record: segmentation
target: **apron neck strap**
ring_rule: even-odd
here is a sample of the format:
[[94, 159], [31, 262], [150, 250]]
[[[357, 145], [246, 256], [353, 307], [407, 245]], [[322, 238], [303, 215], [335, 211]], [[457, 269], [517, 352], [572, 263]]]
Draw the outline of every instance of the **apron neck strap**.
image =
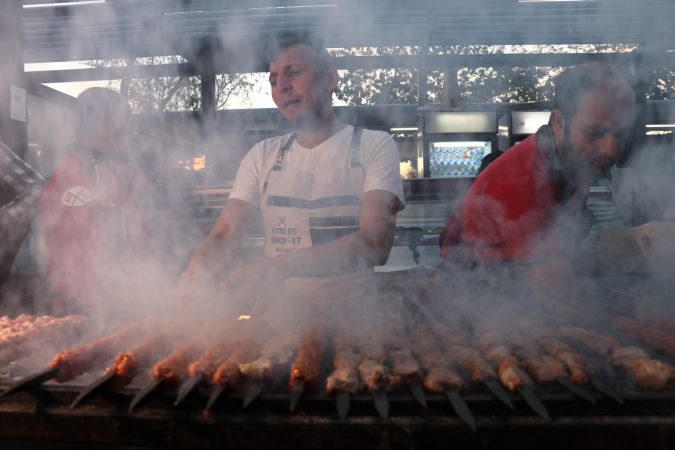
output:
[[362, 167], [360, 155], [360, 145], [363, 128], [361, 127], [354, 127], [354, 128], [350, 145], [351, 155], [351, 164], [350, 164], [352, 168], [358, 167]]
[[[363, 127], [354, 127], [352, 137], [350, 144], [351, 158], [351, 167], [362, 167], [360, 159], [360, 146]], [[296, 133], [293, 133], [285, 143], [279, 150], [277, 154], [275, 164], [272, 170], [277, 171], [282, 170], [284, 158], [296, 138]]]
[[275, 164], [272, 170], [276, 170], [277, 171], [282, 169], [284, 159], [285, 155], [288, 151], [296, 138], [296, 133], [292, 133], [291, 135], [284, 145], [278, 151]]

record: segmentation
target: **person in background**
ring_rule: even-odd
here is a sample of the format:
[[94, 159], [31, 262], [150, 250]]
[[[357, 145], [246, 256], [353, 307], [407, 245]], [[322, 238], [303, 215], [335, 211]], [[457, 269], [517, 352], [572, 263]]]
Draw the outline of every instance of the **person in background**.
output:
[[477, 175], [484, 171], [485, 169], [504, 153], [503, 151], [499, 150], [494, 150], [488, 154], [482, 159], [478, 170]]
[[0, 284], [7, 280], [10, 274], [15, 257], [23, 241], [29, 230], [32, 219], [37, 208], [38, 202], [46, 181], [43, 177], [0, 141], [0, 280]]
[[549, 123], [518, 145], [511, 148], [491, 164], [479, 175], [447, 222], [440, 239], [441, 256], [445, 259], [469, 260], [470, 264], [506, 263], [522, 268], [537, 278], [564, 280], [571, 274], [570, 255], [590, 229], [591, 219], [585, 204], [590, 185], [609, 171], [624, 149], [633, 129], [636, 112], [636, 95], [628, 79], [617, 67], [601, 62], [592, 62], [568, 69], [558, 77]]
[[113, 297], [116, 286], [112, 279], [114, 272], [123, 270], [131, 255], [137, 255], [143, 252], [144, 227], [139, 211], [132, 198], [133, 192], [139, 190], [138, 184], [142, 178], [130, 162], [131, 111], [126, 101], [117, 92], [102, 88], [89, 88], [79, 95], [76, 102], [77, 120], [75, 131], [75, 148], [54, 171], [48, 182], [40, 201], [40, 208], [44, 238], [47, 252], [47, 274], [52, 310], [66, 309], [89, 310]]
[[[332, 95], [338, 84], [337, 69], [326, 51], [309, 35], [286, 35], [279, 38], [271, 52], [269, 67], [269, 80], [273, 99], [283, 116], [295, 129], [290, 133], [261, 141], [250, 150], [239, 167], [229, 199], [208, 237], [195, 251], [179, 283], [182, 300], [188, 298], [191, 287], [203, 279], [215, 260], [224, 264], [224, 271], [215, 270], [215, 276], [223, 286], [238, 287], [245, 293], [265, 284], [282, 284], [300, 297], [327, 299], [365, 295], [357, 289], [372, 285], [373, 266], [386, 263], [393, 241], [396, 215], [404, 206], [398, 151], [393, 139], [387, 133], [352, 127], [338, 120], [332, 106]], [[266, 242], [265, 260], [234, 270], [236, 254], [258, 210], [262, 212]]]

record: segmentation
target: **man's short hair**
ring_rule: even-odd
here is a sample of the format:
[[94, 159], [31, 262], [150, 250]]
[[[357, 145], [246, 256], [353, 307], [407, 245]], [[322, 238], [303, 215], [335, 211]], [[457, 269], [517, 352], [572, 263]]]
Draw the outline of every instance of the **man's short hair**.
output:
[[567, 69], [558, 76], [555, 85], [555, 91], [552, 103], [552, 108], [560, 110], [564, 118], [571, 118], [576, 112], [579, 99], [586, 93], [603, 81], [623, 81], [629, 84], [634, 91], [633, 83], [628, 74], [617, 67], [611, 64], [604, 62], [598, 61], [583, 64]]
[[110, 89], [99, 87], [94, 87], [84, 90], [77, 98], [76, 106], [77, 114], [77, 124], [76, 131], [79, 136], [99, 127], [102, 123], [107, 124], [114, 132], [123, 128], [128, 122], [130, 118], [130, 109], [126, 100], [118, 93]]
[[334, 61], [332, 57], [327, 51], [323, 44], [322, 40], [314, 34], [310, 32], [286, 32], [273, 36], [268, 45], [265, 58], [267, 68], [283, 51], [295, 45], [305, 45], [310, 47], [315, 51], [320, 69], [326, 69], [334, 65]]

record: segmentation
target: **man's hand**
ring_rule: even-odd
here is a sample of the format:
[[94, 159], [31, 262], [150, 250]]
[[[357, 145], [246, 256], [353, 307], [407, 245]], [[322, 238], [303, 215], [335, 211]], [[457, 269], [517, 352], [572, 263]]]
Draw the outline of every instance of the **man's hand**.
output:
[[220, 281], [219, 286], [222, 288], [238, 288], [250, 286], [259, 286], [263, 284], [278, 282], [283, 281], [285, 278], [276, 267], [274, 259], [267, 259], [255, 264], [253, 264], [233, 271]]
[[574, 297], [579, 295], [580, 282], [575, 275], [569, 260], [563, 258], [521, 269], [532, 286], [538, 294], [547, 295], [553, 294]]
[[189, 298], [195, 289], [200, 289], [213, 282], [212, 277], [218, 270], [227, 267], [231, 264], [235, 252], [242, 237], [252, 221], [255, 214], [254, 206], [244, 201], [236, 199], [229, 199], [226, 205], [208, 236], [195, 251], [187, 267], [180, 277], [176, 289], [176, 299], [179, 304], [184, 304]]
[[184, 272], [180, 276], [176, 286], [176, 298], [178, 303], [182, 305], [187, 302], [191, 294], [197, 286], [204, 286], [206, 277], [204, 268], [200, 257], [196, 256], [193, 256]]
[[228, 298], [235, 303], [243, 312], [254, 315], [258, 315], [267, 307], [265, 300], [271, 296], [263, 294], [266, 292], [272, 292], [276, 287], [272, 284], [283, 281], [283, 277], [275, 267], [273, 260], [268, 259], [256, 264], [250, 265], [233, 271], [220, 281], [219, 288], [228, 290]]

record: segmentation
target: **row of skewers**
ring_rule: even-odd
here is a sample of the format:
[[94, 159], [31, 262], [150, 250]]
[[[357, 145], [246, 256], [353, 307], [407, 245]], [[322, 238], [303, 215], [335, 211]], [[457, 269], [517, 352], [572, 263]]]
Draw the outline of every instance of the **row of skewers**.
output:
[[80, 315], [71, 315], [60, 318], [48, 315], [36, 315], [22, 314], [14, 318], [7, 316], [0, 316], [0, 364], [6, 364], [30, 353], [50, 342], [61, 342], [76, 339], [83, 334], [88, 324], [87, 318]]
[[[365, 391], [372, 393], [376, 410], [385, 419], [390, 414], [387, 393], [407, 386], [416, 401], [426, 407], [426, 393], [445, 395], [459, 418], [471, 428], [476, 428], [476, 420], [461, 394], [473, 386], [483, 385], [506, 407], [514, 409], [513, 394], [518, 394], [533, 411], [545, 419], [550, 418], [547, 409], [536, 393], [538, 386], [559, 385], [584, 401], [595, 404], [597, 400], [594, 390], [617, 402], [623, 401], [613, 384], [612, 368], [629, 375], [638, 390], [669, 390], [675, 378], [675, 368], [662, 359], [653, 357], [654, 350], [675, 359], [675, 338], [666, 332], [627, 316], [613, 318], [614, 329], [628, 333], [648, 347], [625, 344], [618, 338], [590, 328], [563, 325], [549, 330], [536, 323], [522, 321], [507, 329], [482, 323], [469, 330], [437, 323], [411, 325], [398, 320], [379, 330], [360, 334], [338, 327], [330, 332], [318, 324], [261, 340], [255, 333], [262, 328], [255, 321], [236, 323], [227, 335], [196, 334], [188, 338], [168, 331], [157, 318], [146, 318], [90, 342], [59, 352], [44, 370], [22, 379], [7, 387], [0, 396], [38, 385], [51, 379], [64, 383], [107, 364], [101, 376], [81, 391], [73, 403], [73, 408], [102, 390], [123, 388], [149, 369], [153, 380], [136, 394], [129, 406], [130, 413], [159, 391], [177, 390], [176, 405], [180, 404], [199, 387], [209, 386], [211, 390], [205, 409], [210, 412], [224, 392], [242, 390], [245, 408], [268, 386], [288, 377], [291, 411], [295, 410], [304, 393], [324, 390], [336, 398], [338, 416], [344, 420], [348, 415], [351, 397]], [[67, 323], [77, 323], [83, 319], [72, 316]]]

